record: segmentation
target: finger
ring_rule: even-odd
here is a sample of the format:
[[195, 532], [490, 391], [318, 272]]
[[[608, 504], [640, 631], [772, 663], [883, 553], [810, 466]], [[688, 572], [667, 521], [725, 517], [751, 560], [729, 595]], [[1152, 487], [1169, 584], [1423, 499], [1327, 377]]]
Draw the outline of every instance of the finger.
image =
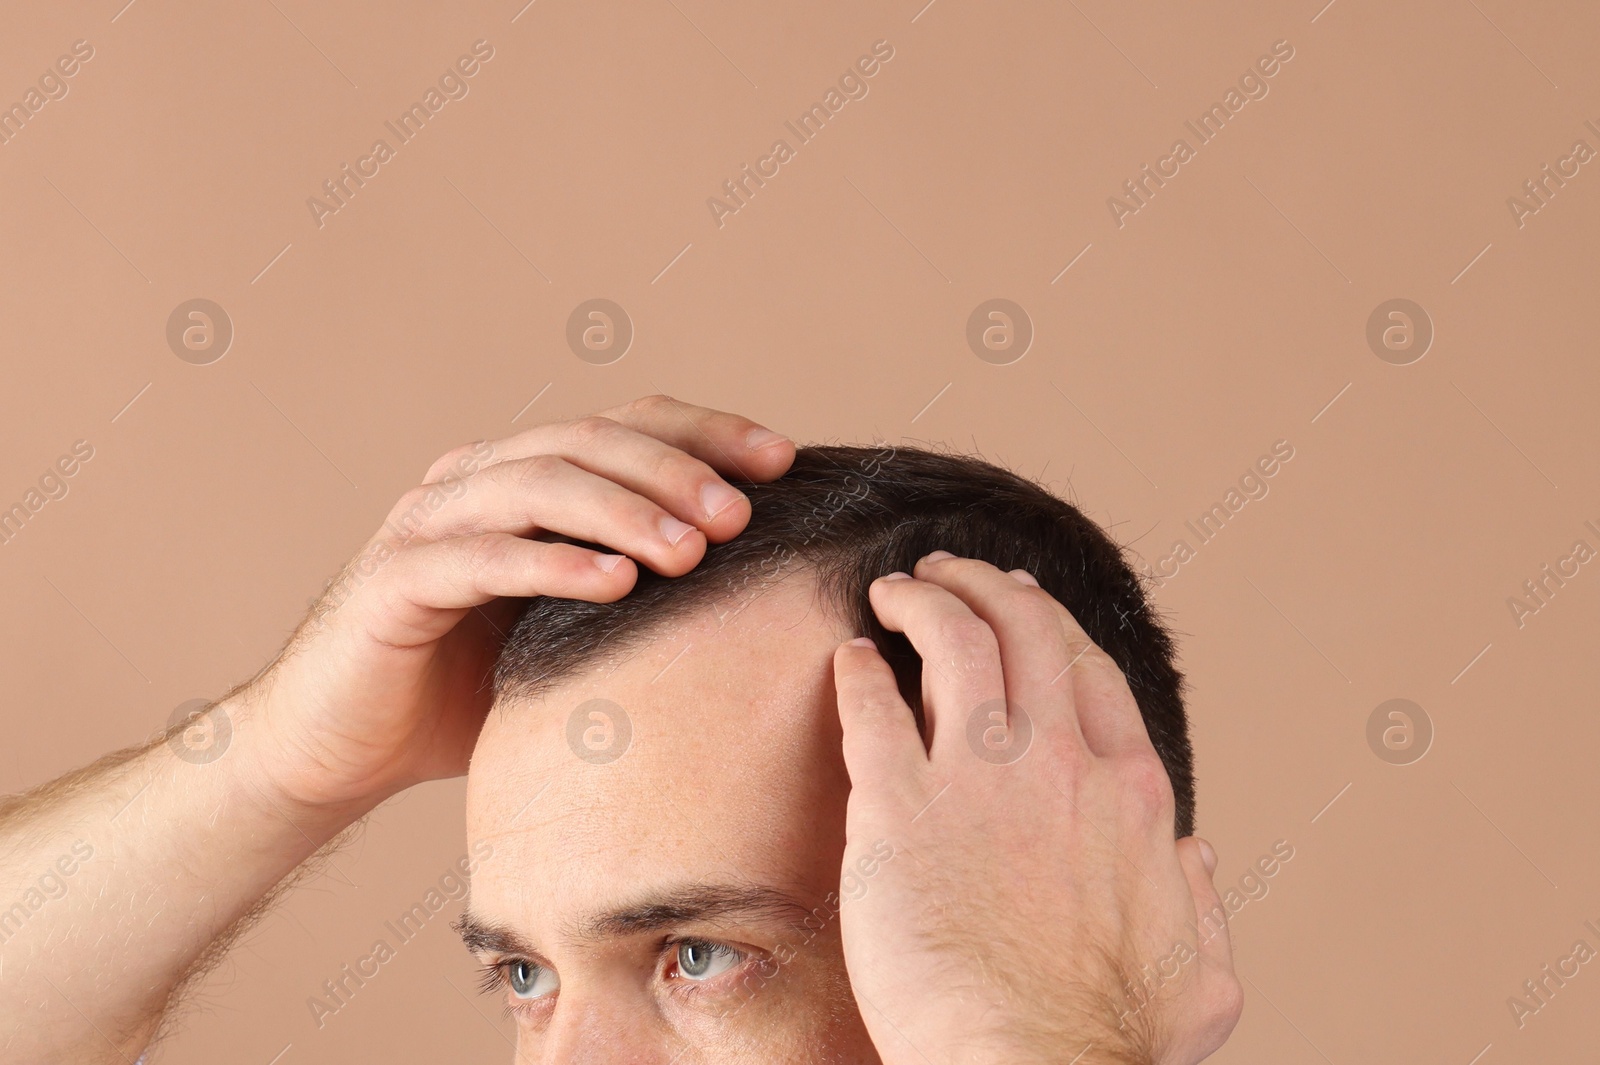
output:
[[[677, 447], [604, 416], [597, 415], [575, 421], [542, 426], [498, 445], [493, 459], [475, 476], [480, 477], [507, 465], [554, 458], [604, 478], [654, 502], [677, 519], [700, 528], [712, 543], [730, 539], [747, 525], [751, 512], [748, 498], [707, 463]], [[461, 460], [449, 461], [460, 449], [441, 459], [430, 472], [453, 484], [452, 474]]]
[[1064, 742], [1085, 747], [1086, 742], [1078, 727], [1073, 687], [1066, 675], [1069, 664], [1088, 647], [1086, 635], [1073, 645], [1058, 618], [1061, 608], [1049, 595], [982, 560], [955, 556], [939, 550], [919, 560], [914, 569], [916, 577], [950, 591], [991, 628], [998, 643], [1006, 693], [1013, 713], [1026, 713], [1033, 730], [1058, 733]]
[[965, 746], [969, 723], [978, 719], [984, 727], [1006, 708], [1006, 689], [998, 644], [993, 630], [953, 593], [937, 585], [906, 576], [876, 579], [869, 589], [869, 599], [878, 618], [888, 630], [904, 633], [922, 659], [921, 687], [930, 758], [947, 759], [974, 753]]
[[853, 787], [875, 792], [927, 763], [928, 758], [911, 709], [901, 696], [892, 668], [866, 637], [845, 643], [836, 649], [833, 660], [836, 695], [843, 735], [843, 754]]
[[496, 443], [485, 439], [455, 447], [434, 461], [422, 477], [422, 483], [436, 483], [452, 476], [459, 478], [467, 477], [496, 460]]
[[[1118, 665], [1088, 635], [1077, 620], [1053, 595], [977, 559], [964, 559], [936, 551], [918, 562], [915, 574], [957, 592], [977, 613], [989, 622], [1001, 644], [1009, 690], [1025, 708], [1029, 698], [1053, 709], [1064, 708], [1064, 715], [1092, 753], [1102, 756], [1154, 750], [1136, 701]], [[1059, 710], [1035, 723], [1038, 728], [1067, 727]]]
[[570, 544], [532, 541], [500, 531], [418, 545], [374, 560], [371, 574], [349, 573], [349, 580], [359, 583], [349, 598], [358, 604], [369, 632], [397, 646], [416, 646], [439, 638], [453, 627], [465, 611], [500, 597], [528, 597], [546, 595], [604, 603], [622, 598], [634, 584], [638, 572], [631, 560]]
[[606, 416], [642, 433], [655, 437], [700, 459], [723, 474], [733, 474], [750, 481], [766, 481], [780, 475], [794, 460], [794, 442], [787, 437], [741, 415], [687, 403], [662, 393], [638, 399], [604, 412]]
[[1233, 959], [1227, 910], [1214, 884], [1215, 854], [1209, 843], [1190, 835], [1177, 841], [1178, 856], [1194, 900], [1196, 927], [1198, 935], [1198, 952], [1203, 963], [1231, 974], [1233, 970]]
[[[599, 434], [604, 428], [594, 422], [598, 419], [617, 423], [668, 448], [689, 455], [722, 475], [762, 483], [781, 475], [794, 461], [794, 442], [746, 417], [683, 402], [663, 394], [641, 398], [584, 419], [546, 424], [494, 443], [492, 462], [556, 452], [585, 466], [582, 443], [586, 434]], [[444, 455], [429, 472], [429, 481], [442, 474], [454, 463], [473, 454], [471, 444]]]
[[495, 464], [448, 488], [425, 484], [406, 493], [390, 514], [384, 530], [400, 542], [433, 541], [488, 532], [504, 532], [522, 536], [545, 531], [605, 545], [647, 563], [654, 571], [674, 576], [687, 572], [702, 559], [707, 539], [702, 532], [654, 502], [605, 477], [590, 472], [554, 455], [539, 455]]

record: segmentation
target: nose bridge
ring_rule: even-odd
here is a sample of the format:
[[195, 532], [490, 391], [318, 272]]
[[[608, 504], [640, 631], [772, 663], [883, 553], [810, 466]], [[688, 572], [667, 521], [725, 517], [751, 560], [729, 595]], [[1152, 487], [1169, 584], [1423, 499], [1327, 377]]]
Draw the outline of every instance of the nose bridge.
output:
[[692, 1058], [679, 1056], [682, 1051], [660, 1020], [651, 1000], [637, 989], [613, 986], [592, 988], [570, 994], [564, 986], [545, 1035], [545, 1052], [539, 1059], [541, 1065], [673, 1065], [687, 1065]]

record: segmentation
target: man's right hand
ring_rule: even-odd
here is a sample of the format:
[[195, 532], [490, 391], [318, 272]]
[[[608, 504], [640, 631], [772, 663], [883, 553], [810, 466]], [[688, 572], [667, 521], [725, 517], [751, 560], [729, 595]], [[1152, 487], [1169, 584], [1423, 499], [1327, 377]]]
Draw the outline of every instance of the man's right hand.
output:
[[[723, 476], [763, 483], [784, 474], [794, 459], [794, 443], [746, 418], [655, 395], [577, 420], [544, 424], [503, 440], [462, 446], [442, 456], [392, 510], [384, 525], [335, 580], [277, 660], [239, 695], [240, 726], [258, 730], [252, 748], [257, 780], [272, 799], [298, 809], [363, 811], [413, 784], [464, 773], [492, 696], [486, 681], [520, 598], [547, 595], [601, 602], [617, 601], [635, 585], [636, 561], [665, 576], [681, 576], [700, 562], [708, 544], [731, 540], [750, 520], [750, 503]], [[621, 554], [608, 554], [547, 538], [549, 533], [607, 546]]]
[[[180, 989], [201, 973], [307, 860], [385, 798], [417, 782], [463, 773], [493, 696], [486, 683], [506, 628], [524, 597], [550, 595], [604, 602], [627, 595], [643, 566], [672, 577], [693, 569], [710, 543], [729, 540], [748, 524], [749, 503], [723, 476], [759, 483], [782, 475], [794, 460], [793, 443], [742, 417], [652, 396], [588, 418], [544, 425], [503, 440], [460, 448], [439, 459], [345, 570], [271, 665], [206, 711], [233, 726], [226, 757], [189, 757], [173, 736], [122, 752], [0, 804], [0, 898], [19, 898], [52, 869], [72, 877], [71, 888], [19, 927], [14, 916], [1, 935], [7, 994], [0, 996], [0, 1062], [66, 1061], [123, 1065], [143, 1054]], [[607, 555], [559, 540], [564, 537], [616, 550], [610, 570], [596, 563]]]

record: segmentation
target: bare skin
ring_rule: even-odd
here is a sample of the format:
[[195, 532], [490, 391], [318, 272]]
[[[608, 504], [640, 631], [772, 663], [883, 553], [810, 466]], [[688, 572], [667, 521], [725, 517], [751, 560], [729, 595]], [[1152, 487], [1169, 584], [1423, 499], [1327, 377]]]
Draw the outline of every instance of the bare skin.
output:
[[1175, 798], [1122, 673], [1065, 609], [1022, 569], [1004, 573], [985, 562], [935, 552], [919, 561], [914, 575], [892, 574], [873, 582], [871, 603], [887, 628], [906, 633], [924, 661], [922, 692], [930, 740], [925, 746], [886, 662], [867, 641], [840, 646], [834, 662], [851, 790], [845, 872], [881, 838], [906, 857], [885, 864], [872, 888], [842, 913], [845, 958], [863, 1017], [886, 1065], [941, 1063], [1195, 1063], [1219, 1048], [1237, 1022], [1243, 1003], [1219, 896], [1211, 882], [1216, 856], [1194, 836], [1173, 844]]
[[[848, 786], [833, 688], [832, 654], [851, 631], [819, 609], [811, 578], [799, 572], [749, 598], [736, 613], [710, 605], [665, 628], [619, 663], [589, 670], [538, 698], [505, 700], [486, 722], [468, 774], [468, 851], [479, 857], [462, 934], [488, 970], [498, 970], [499, 995], [518, 1024], [518, 1065], [588, 1062], [693, 1065], [855, 1065], [879, 1060], [851, 999], [837, 915]], [[593, 735], [572, 746], [568, 725], [573, 722]]]
[[[0, 807], [0, 900], [23, 898], [66, 855], [77, 855], [64, 892], [0, 925], [0, 1061], [131, 1062], [151, 1042], [183, 981], [225, 951], [229, 938], [309, 857], [385, 799], [421, 781], [463, 774], [491, 707], [482, 683], [514, 605], [499, 598], [550, 595], [610, 602], [630, 590], [641, 566], [678, 576], [747, 524], [750, 504], [738, 493], [705, 496], [735, 474], [757, 481], [779, 477], [793, 459], [793, 444], [745, 418], [652, 396], [587, 419], [548, 425], [444, 455], [405, 498], [275, 662], [207, 712], [213, 729], [232, 728], [228, 748], [209, 762], [175, 740], [120, 753]], [[861, 1005], [860, 1027], [884, 1062], [916, 1061], [896, 1038], [937, 1053], [981, 1033], [968, 1061], [1062, 1061], [1063, 1038], [1111, 1039], [1099, 1011], [1030, 995], [1036, 976], [1082, 990], [1081, 1001], [1120, 1001], [1116, 971], [1135, 972], [1156, 945], [1215, 898], [1196, 842], [1171, 843], [1171, 812], [1140, 753], [1099, 747], [1094, 722], [1123, 720], [1131, 703], [1101, 669], [1074, 672], [1068, 696], [1029, 686], [1024, 703], [1038, 704], [1040, 757], [1002, 785], [941, 757], [939, 715], [973, 694], [1060, 657], [1061, 645], [1018, 650], [992, 608], [1003, 602], [1036, 619], [1044, 607], [984, 591], [968, 562], [954, 587], [927, 561], [901, 591], [875, 586], [874, 604], [934, 660], [959, 662], [965, 683], [932, 695], [933, 749], [916, 764], [903, 729], [892, 729], [882, 664], [869, 649], [842, 646], [833, 660], [851, 792], [843, 888], [865, 836], [903, 840], [909, 853], [965, 855], [940, 862], [944, 879], [912, 877], [913, 862], [887, 861], [860, 902], [900, 903], [900, 920], [842, 920], [841, 952]], [[1207, 1054], [1231, 1028], [1238, 1002], [1223, 935], [1134, 1015], [1149, 1037], [1099, 1060], [1189, 1062]], [[1034, 857], [1014, 831], [991, 841], [993, 825], [953, 816], [959, 803], [917, 819], [911, 805], [946, 776], [975, 795], [1042, 804], [1062, 840]], [[986, 905], [948, 906], [952, 895], [976, 901], [997, 888], [983, 870], [1030, 860], [1029, 875], [1066, 877], [1060, 897], [1035, 899], [1022, 911], [1043, 923], [1021, 944], [1015, 919]], [[915, 978], [974, 948], [985, 972], [1005, 974], [999, 996], [951, 994], [927, 1009], [930, 987]], [[990, 661], [972, 624], [950, 625], [928, 589], [982, 617], [1002, 651]], [[912, 926], [933, 890], [946, 918], [929, 938]], [[546, 532], [606, 544], [616, 556], [533, 538]], [[837, 975], [817, 967], [814, 996], [839, 993]], [[580, 1043], [556, 1060], [615, 1060]], [[1048, 782], [1080, 808], [1049, 798]]]
[[[1222, 1043], [1240, 1007], [1224, 922], [1211, 937], [1198, 930], [1203, 915], [1224, 915], [1197, 840], [1172, 841], [1172, 791], [1119, 671], [1029, 576], [935, 553], [917, 567], [922, 580], [879, 579], [871, 595], [881, 620], [911, 637], [926, 661], [931, 746], [924, 743], [884, 661], [825, 608], [808, 573], [796, 572], [733, 610], [713, 603], [663, 629], [626, 655], [532, 698], [503, 701], [483, 728], [468, 777], [469, 850], [480, 858], [462, 931], [519, 1024], [518, 1062], [528, 1065], [598, 1061], [708, 1065], [942, 1065], [947, 1062], [1198, 1062]], [[1033, 738], [1017, 760], [986, 761], [968, 743], [966, 711], [1008, 693], [1032, 708]], [[1159, 976], [1148, 996], [1124, 992], [1141, 961]]]
[[[385, 526], [353, 560], [347, 595], [330, 596], [261, 674], [208, 712], [231, 723], [230, 747], [211, 763], [184, 760], [166, 742], [114, 756], [8, 803], [0, 813], [0, 900], [21, 899], [80, 839], [94, 854], [76, 867], [64, 894], [13, 922], [0, 949], [0, 1062], [67, 1061], [127, 1065], [148, 1045], [175, 990], [226, 934], [313, 853], [387, 798], [418, 782], [463, 774], [490, 701], [481, 684], [511, 609], [497, 598], [547, 594], [609, 602], [627, 594], [642, 564], [672, 576], [697, 565], [708, 543], [736, 536], [749, 519], [749, 504], [739, 492], [711, 517], [701, 492], [727, 486], [722, 473], [763, 481], [780, 475], [793, 460], [793, 444], [775, 433], [749, 440], [761, 425], [657, 395], [581, 420], [543, 425], [492, 445], [464, 446], [442, 457], [391, 513], [404, 537]], [[625, 554], [610, 572], [596, 564], [599, 552], [526, 538], [542, 529], [608, 545]], [[666, 518], [691, 527], [670, 526], [675, 543], [660, 528]], [[365, 559], [371, 574], [352, 572]]]

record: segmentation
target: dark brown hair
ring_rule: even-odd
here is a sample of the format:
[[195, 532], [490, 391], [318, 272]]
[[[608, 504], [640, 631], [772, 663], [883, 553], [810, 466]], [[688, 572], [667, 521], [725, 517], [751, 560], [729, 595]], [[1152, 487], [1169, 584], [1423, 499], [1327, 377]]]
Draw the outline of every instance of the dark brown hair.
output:
[[897, 570], [911, 571], [921, 556], [938, 549], [987, 561], [1003, 570], [1024, 567], [1068, 610], [1125, 675], [1175, 792], [1177, 836], [1192, 834], [1194, 811], [1192, 756], [1173, 639], [1145, 598], [1144, 587], [1116, 544], [1078, 509], [1031, 481], [979, 458], [904, 446], [873, 448], [829, 445], [800, 447], [790, 470], [772, 483], [732, 482], [750, 497], [753, 517], [734, 540], [711, 546], [698, 566], [682, 577], [664, 578], [641, 566], [636, 588], [619, 601], [604, 604], [547, 597], [531, 600], [506, 640], [494, 676], [498, 698], [534, 697], [603, 655], [625, 650], [660, 627], [699, 607], [725, 604], [731, 609], [772, 581], [801, 570], [816, 576], [822, 600], [861, 635], [871, 636], [894, 669], [904, 698], [921, 719], [920, 659], [904, 635], [883, 629], [870, 606], [867, 587], [879, 576]]

